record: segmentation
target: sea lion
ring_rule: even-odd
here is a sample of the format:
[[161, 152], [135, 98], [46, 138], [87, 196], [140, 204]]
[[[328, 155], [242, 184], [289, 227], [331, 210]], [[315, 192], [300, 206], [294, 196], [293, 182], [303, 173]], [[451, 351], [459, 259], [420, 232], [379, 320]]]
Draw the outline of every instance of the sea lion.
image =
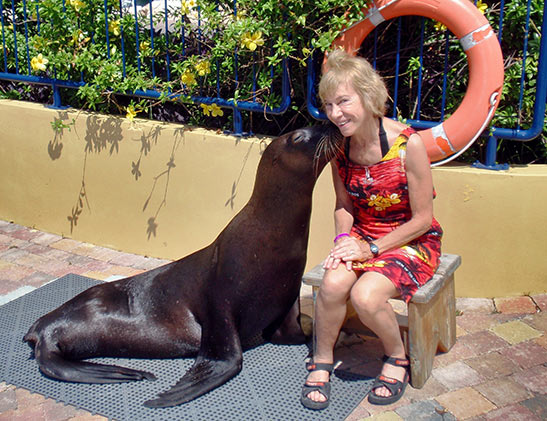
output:
[[41, 372], [48, 377], [71, 382], [107, 383], [156, 378], [153, 374], [118, 366], [92, 363], [81, 360], [93, 357], [174, 358], [196, 356], [194, 364], [172, 388], [144, 404], [150, 407], [166, 407], [185, 403], [221, 385], [240, 372], [242, 365], [242, 343], [261, 334], [268, 340], [279, 343], [305, 343], [305, 338], [298, 322], [300, 284], [306, 261], [313, 188], [319, 174], [339, 146], [341, 139], [338, 130], [330, 125], [320, 125], [294, 131], [274, 139], [265, 150], [259, 163], [253, 192], [248, 202], [210, 245], [188, 256], [147, 272], [120, 280], [91, 287], [35, 322], [23, 338], [31, 347]]

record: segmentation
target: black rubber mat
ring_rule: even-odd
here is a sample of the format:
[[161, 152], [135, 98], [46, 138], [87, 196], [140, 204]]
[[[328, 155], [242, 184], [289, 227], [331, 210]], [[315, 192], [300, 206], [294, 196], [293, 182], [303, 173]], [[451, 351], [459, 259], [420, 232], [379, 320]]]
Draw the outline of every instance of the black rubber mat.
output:
[[84, 290], [101, 282], [76, 275], [67, 275], [0, 307], [0, 380], [59, 401], [116, 420], [208, 420], [344, 420], [363, 398], [372, 385], [372, 379], [345, 373], [332, 378], [333, 395], [330, 407], [319, 412], [303, 408], [299, 399], [302, 384], [306, 376], [304, 360], [307, 354], [307, 346], [288, 346], [264, 344], [244, 352], [243, 372], [224, 385], [193, 401], [177, 407], [156, 409], [146, 408], [143, 402], [154, 397], [174, 384], [192, 364], [192, 359], [146, 360], [136, 359], [102, 358], [93, 361], [121, 365], [154, 373], [159, 380], [104, 385], [67, 383], [50, 379], [41, 374], [36, 363], [31, 357], [31, 348], [21, 340], [32, 323], [38, 318]]

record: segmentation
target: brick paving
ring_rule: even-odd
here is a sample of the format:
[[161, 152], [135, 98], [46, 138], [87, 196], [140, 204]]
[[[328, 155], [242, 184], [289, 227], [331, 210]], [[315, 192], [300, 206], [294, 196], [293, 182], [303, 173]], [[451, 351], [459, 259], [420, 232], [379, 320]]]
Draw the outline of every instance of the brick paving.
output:
[[[547, 294], [538, 294], [534, 296], [457, 299], [457, 341], [452, 350], [435, 358], [432, 375], [422, 389], [414, 389], [409, 385], [403, 398], [397, 403], [383, 407], [371, 405], [365, 398], [346, 420], [352, 421], [369, 420], [543, 420], [547, 417]], [[142, 272], [164, 264], [168, 261], [130, 254], [69, 239], [0, 220], [0, 305], [5, 303], [66, 274], [74, 273], [100, 280], [112, 280]], [[105, 418], [0, 382], [0, 420], [65, 421], [105, 421]], [[345, 339], [336, 351], [336, 356], [343, 361], [342, 369], [374, 377], [381, 367], [382, 347], [375, 337], [354, 337]], [[311, 314], [311, 298], [309, 289], [303, 288], [302, 307], [304, 313]]]

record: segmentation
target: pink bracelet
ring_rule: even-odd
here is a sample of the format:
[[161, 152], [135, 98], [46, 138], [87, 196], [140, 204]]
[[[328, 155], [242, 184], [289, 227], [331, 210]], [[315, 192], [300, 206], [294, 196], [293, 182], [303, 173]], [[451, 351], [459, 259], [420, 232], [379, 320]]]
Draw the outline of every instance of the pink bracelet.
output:
[[340, 238], [345, 237], [349, 237], [351, 236], [347, 233], [340, 233], [342, 234], [338, 234], [334, 239], [334, 243], [336, 243]]

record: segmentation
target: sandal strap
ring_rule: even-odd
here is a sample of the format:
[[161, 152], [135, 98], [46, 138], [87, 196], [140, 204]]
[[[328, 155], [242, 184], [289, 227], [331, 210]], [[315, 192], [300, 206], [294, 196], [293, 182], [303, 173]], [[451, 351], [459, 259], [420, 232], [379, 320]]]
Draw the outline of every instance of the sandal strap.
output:
[[411, 362], [407, 359], [403, 359], [394, 357], [389, 357], [391, 356], [384, 355], [382, 358], [383, 362], [397, 367], [409, 367]]
[[404, 382], [399, 381], [399, 380], [382, 375], [376, 376], [375, 380], [371, 389], [373, 391], [378, 388], [382, 387], [386, 387], [390, 392], [392, 396], [397, 395], [403, 388], [404, 384], [407, 380], [407, 374], [405, 374]]
[[310, 371], [315, 371], [322, 370], [327, 371], [331, 375], [335, 364], [331, 363], [316, 363], [312, 361], [306, 365], [307, 370]]

